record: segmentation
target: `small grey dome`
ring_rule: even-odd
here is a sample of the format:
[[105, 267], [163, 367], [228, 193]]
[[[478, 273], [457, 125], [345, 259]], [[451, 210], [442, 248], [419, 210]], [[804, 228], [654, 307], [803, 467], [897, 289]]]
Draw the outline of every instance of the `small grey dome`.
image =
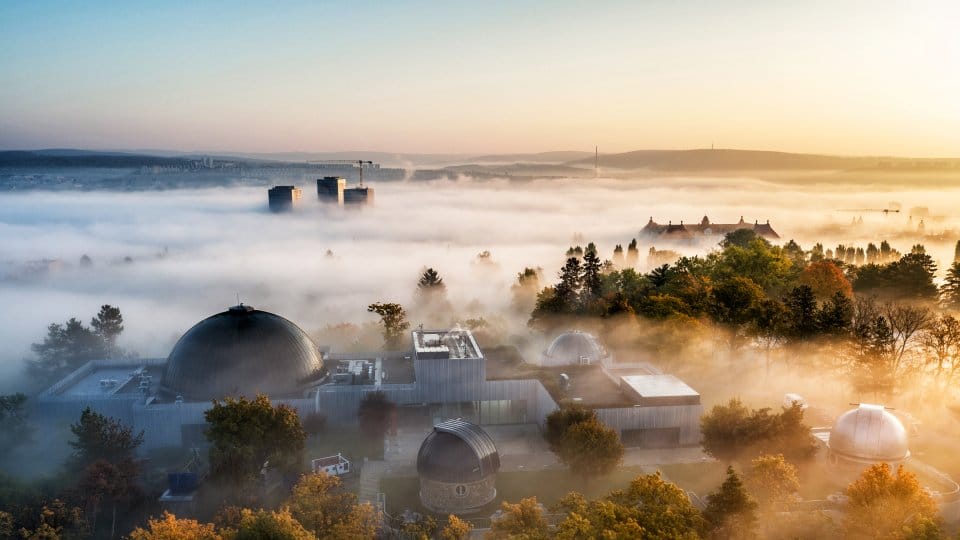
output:
[[832, 453], [850, 460], [862, 462], [896, 462], [904, 460], [910, 456], [907, 431], [899, 419], [880, 405], [860, 404], [857, 408], [847, 411], [838, 418], [831, 429], [827, 446]]
[[170, 396], [181, 396], [190, 401], [204, 400], [241, 395], [252, 397], [258, 392], [277, 397], [294, 395], [307, 381], [318, 378], [323, 372], [323, 364], [318, 349], [306, 333], [292, 322], [275, 314], [240, 305], [200, 321], [183, 335], [170, 353], [161, 381], [161, 389]]
[[417, 456], [417, 472], [423, 477], [441, 482], [454, 483], [476, 482], [498, 471], [500, 467], [500, 458], [492, 438], [479, 426], [460, 419], [453, 419], [438, 424], [422, 443]]
[[573, 331], [562, 334], [554, 339], [543, 356], [543, 365], [550, 366], [572, 365], [581, 363], [581, 359], [593, 363], [607, 357], [608, 353], [595, 337], [588, 333], [577, 331]]

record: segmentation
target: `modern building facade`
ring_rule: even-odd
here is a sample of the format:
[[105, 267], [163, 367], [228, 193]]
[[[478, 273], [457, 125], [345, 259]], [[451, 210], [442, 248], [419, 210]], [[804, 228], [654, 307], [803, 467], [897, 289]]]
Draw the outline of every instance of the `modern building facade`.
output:
[[317, 190], [318, 200], [327, 203], [335, 203], [339, 205], [344, 205], [344, 192], [346, 188], [346, 179], [338, 176], [326, 176], [317, 180]]
[[[66, 431], [86, 406], [144, 432], [143, 449], [205, 445], [205, 414], [213, 400], [228, 396], [266, 394], [274, 401], [295, 407], [302, 417], [316, 412], [325, 415], [330, 426], [356, 425], [359, 402], [370, 392], [381, 391], [401, 409], [428, 418], [432, 426], [454, 418], [478, 425], [537, 424], [542, 428], [548, 414], [567, 398], [591, 406], [592, 399], [616, 396], [616, 403], [596, 406], [599, 418], [621, 434], [625, 443], [641, 446], [698, 445], [701, 407], [697, 393], [677, 380], [666, 386], [651, 379], [629, 379], [624, 376], [658, 375], [649, 369], [614, 365], [588, 366], [605, 386], [598, 388], [577, 379], [568, 395], [552, 395], [539, 379], [488, 380], [486, 359], [470, 331], [461, 329], [413, 331], [411, 351], [377, 351], [369, 353], [323, 353], [296, 324], [278, 315], [241, 305], [202, 320], [182, 336], [166, 359], [100, 360], [89, 362], [37, 396], [37, 413], [46, 424]], [[677, 399], [669, 399], [668, 392], [675, 392]]]
[[274, 212], [292, 211], [302, 198], [302, 190], [293, 185], [286, 185], [284, 186], [277, 186], [273, 187], [268, 190], [268, 201], [269, 209]]

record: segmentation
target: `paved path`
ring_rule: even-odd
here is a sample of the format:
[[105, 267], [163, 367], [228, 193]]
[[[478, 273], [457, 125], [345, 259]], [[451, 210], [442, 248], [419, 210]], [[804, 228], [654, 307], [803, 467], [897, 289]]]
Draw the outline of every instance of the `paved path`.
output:
[[359, 502], [369, 502], [375, 506], [377, 502], [377, 495], [380, 490], [380, 481], [385, 472], [388, 470], [388, 465], [385, 461], [377, 460], [367, 460], [362, 465], [360, 476]]

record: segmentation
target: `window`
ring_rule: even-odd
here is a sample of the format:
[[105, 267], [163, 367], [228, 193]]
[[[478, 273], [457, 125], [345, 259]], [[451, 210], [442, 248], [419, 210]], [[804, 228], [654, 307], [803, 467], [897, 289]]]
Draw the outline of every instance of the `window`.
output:
[[465, 496], [467, 491], [467, 489], [465, 485], [457, 485], [455, 489], [456, 494], [461, 497]]

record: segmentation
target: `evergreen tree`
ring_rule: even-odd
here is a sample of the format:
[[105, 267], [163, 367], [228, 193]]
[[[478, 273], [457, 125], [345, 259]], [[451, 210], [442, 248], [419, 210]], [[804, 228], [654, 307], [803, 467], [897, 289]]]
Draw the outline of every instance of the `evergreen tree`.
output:
[[[585, 305], [594, 300], [600, 298], [602, 292], [601, 269], [601, 264], [595, 249], [589, 249], [589, 245], [583, 258], [582, 276], [583, 289], [582, 291], [586, 299]], [[594, 246], [591, 242], [590, 246]]]
[[960, 262], [960, 240], [958, 240], [955, 247], [954, 262]]
[[436, 270], [432, 268], [426, 268], [418, 281], [418, 290], [422, 293], [426, 293], [445, 292], [446, 287]]
[[132, 429], [122, 424], [119, 420], [102, 415], [87, 407], [83, 411], [77, 424], [71, 425], [70, 429], [76, 439], [69, 442], [74, 451], [70, 464], [71, 470], [79, 471], [98, 461], [103, 461], [115, 465], [127, 460], [133, 460], [136, 449], [143, 443], [143, 432], [134, 435]]
[[583, 276], [579, 259], [575, 257], [570, 257], [560, 272], [560, 282], [556, 285], [554, 293], [556, 304], [560, 312], [576, 312], [579, 307], [579, 300], [582, 284]]
[[623, 248], [621, 244], [616, 244], [613, 253], [612, 261], [614, 265], [617, 269], [622, 268], [625, 262], [624, 252]]
[[872, 242], [868, 244], [866, 251], [866, 262], [871, 264], [879, 262], [880, 252], [876, 245]]
[[793, 289], [787, 296], [784, 302], [790, 314], [789, 332], [792, 338], [799, 341], [805, 341], [814, 336], [818, 332], [817, 303], [812, 288], [806, 285], [801, 285]]
[[626, 259], [626, 266], [629, 268], [635, 268], [639, 262], [639, 252], [636, 239], [634, 237], [628, 245]]
[[837, 291], [828, 301], [823, 304], [817, 314], [817, 323], [820, 330], [825, 334], [837, 336], [845, 334], [850, 327], [854, 309], [852, 301], [847, 295]]
[[940, 294], [941, 300], [945, 307], [956, 310], [960, 310], [960, 261], [955, 261], [947, 271], [944, 283], [940, 289]]
[[123, 318], [119, 308], [106, 304], [101, 306], [100, 310], [97, 315], [91, 321], [91, 327], [96, 334], [103, 340], [108, 357], [112, 357], [116, 350], [116, 343], [117, 337], [124, 331]]
[[717, 491], [708, 495], [708, 502], [703, 514], [711, 528], [711, 538], [734, 539], [752, 538], [756, 536], [757, 513], [757, 504], [749, 495], [732, 466], [728, 466], [726, 479]]

